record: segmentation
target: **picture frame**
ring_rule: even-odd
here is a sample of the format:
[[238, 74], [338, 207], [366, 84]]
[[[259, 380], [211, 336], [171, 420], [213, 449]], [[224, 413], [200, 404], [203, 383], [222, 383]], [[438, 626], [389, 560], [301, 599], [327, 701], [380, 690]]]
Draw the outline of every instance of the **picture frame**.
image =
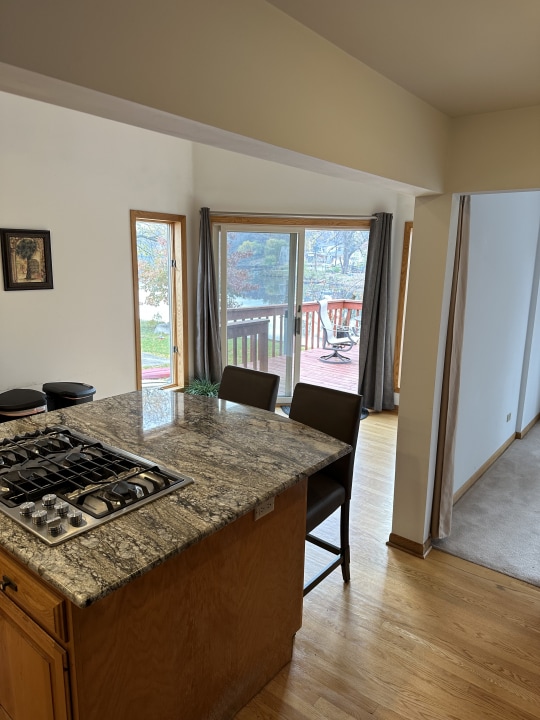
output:
[[50, 231], [44, 230], [32, 230], [8, 229], [0, 228], [0, 235], [4, 290], [28, 290], [53, 289], [53, 282]]

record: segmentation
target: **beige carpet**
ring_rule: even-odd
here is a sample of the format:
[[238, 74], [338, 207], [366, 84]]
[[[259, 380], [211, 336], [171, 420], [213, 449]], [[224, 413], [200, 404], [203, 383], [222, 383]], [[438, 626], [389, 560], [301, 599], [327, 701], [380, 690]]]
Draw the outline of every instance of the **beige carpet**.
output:
[[433, 547], [540, 587], [540, 423], [537, 423], [522, 440], [515, 440], [507, 450], [454, 506], [451, 536], [441, 541], [434, 541]]

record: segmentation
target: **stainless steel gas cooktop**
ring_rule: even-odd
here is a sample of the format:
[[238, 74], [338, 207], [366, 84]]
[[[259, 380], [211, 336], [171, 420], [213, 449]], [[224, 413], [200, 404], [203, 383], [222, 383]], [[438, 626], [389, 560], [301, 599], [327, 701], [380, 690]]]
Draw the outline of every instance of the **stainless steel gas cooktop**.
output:
[[0, 440], [0, 511], [10, 517], [49, 545], [56, 545], [193, 482], [191, 478], [164, 468], [138, 456], [110, 446], [62, 426], [57, 426], [30, 433]]

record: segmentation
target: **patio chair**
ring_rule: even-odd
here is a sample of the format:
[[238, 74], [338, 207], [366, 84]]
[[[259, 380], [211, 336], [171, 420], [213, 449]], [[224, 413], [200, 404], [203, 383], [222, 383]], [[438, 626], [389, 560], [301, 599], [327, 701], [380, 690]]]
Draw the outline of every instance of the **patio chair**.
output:
[[[363, 398], [358, 394], [322, 387], [300, 382], [295, 386], [289, 415], [290, 419], [297, 421], [351, 445], [352, 449], [351, 453], [337, 460], [308, 478], [306, 527], [306, 540], [329, 552], [338, 556], [316, 575], [304, 585], [304, 596], [309, 592], [334, 570], [341, 566], [344, 583], [350, 582], [349, 512], [355, 455]], [[337, 546], [312, 534], [311, 532], [338, 509], [340, 509], [340, 544]]]
[[340, 325], [335, 326], [329, 315], [327, 300], [318, 301], [320, 321], [323, 329], [323, 349], [330, 348], [332, 352], [319, 358], [321, 362], [334, 362], [347, 363], [351, 362], [351, 358], [343, 355], [340, 353], [350, 351], [358, 342], [359, 338], [358, 331], [348, 326]]
[[279, 375], [227, 364], [223, 371], [218, 392], [218, 398], [274, 412], [276, 403], [280, 379]]

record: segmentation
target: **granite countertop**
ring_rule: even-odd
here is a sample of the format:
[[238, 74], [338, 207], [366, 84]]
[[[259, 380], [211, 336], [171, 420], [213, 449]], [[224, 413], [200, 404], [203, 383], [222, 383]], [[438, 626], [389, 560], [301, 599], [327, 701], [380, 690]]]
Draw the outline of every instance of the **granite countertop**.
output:
[[195, 482], [54, 547], [48, 546], [0, 512], [0, 545], [79, 607], [86, 607], [250, 511], [259, 503], [278, 494], [308, 475], [347, 453], [349, 446], [303, 425], [272, 413], [225, 401], [157, 389], [150, 389], [109, 398], [0, 425], [0, 439], [44, 427], [62, 425], [192, 477]]

